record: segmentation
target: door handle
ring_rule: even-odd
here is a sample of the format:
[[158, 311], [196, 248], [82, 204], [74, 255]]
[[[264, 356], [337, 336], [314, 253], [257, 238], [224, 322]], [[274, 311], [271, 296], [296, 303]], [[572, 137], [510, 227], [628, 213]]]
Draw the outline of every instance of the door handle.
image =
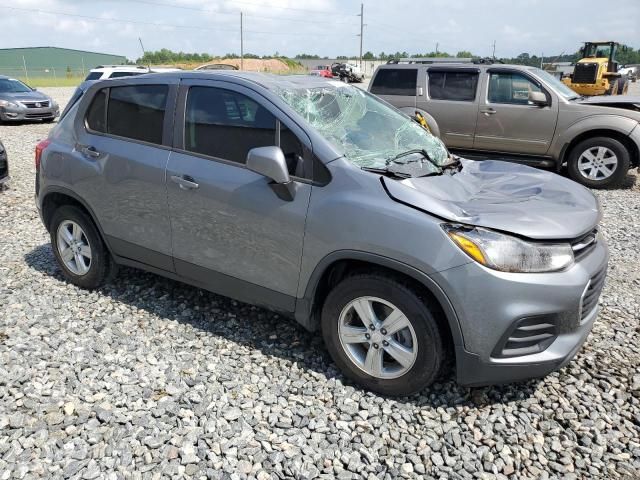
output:
[[96, 158], [100, 156], [100, 152], [95, 149], [95, 147], [91, 146], [79, 146], [79, 148], [80, 152], [84, 155], [92, 158]]
[[488, 108], [484, 110], [481, 110], [481, 114], [482, 113], [486, 116], [488, 116], [496, 114], [498, 112], [494, 109], [492, 108]]
[[186, 190], [191, 190], [199, 188], [199, 184], [195, 182], [193, 178], [187, 175], [177, 176], [179, 175], [172, 175], [171, 180], [178, 185], [181, 189]]

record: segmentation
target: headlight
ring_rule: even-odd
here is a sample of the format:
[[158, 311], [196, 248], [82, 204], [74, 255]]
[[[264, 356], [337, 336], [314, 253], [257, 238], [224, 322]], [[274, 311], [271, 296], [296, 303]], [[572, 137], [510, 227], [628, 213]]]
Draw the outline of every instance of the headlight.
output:
[[469, 227], [461, 225], [443, 224], [444, 230], [457, 246], [473, 259], [484, 266], [500, 271], [530, 273], [551, 272], [561, 270], [571, 265], [574, 260], [572, 248], [568, 243], [544, 243], [530, 242], [511, 236], [480, 227]]
[[19, 108], [19, 105], [16, 103], [5, 100], [0, 99], [0, 107], [17, 108]]

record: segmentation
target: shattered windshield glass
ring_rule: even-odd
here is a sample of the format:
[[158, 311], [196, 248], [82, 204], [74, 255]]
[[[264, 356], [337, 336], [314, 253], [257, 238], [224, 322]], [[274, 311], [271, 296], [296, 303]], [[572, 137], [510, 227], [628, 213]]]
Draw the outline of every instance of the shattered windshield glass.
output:
[[346, 158], [361, 168], [385, 169], [391, 164], [407, 164], [416, 162], [416, 155], [405, 154], [411, 151], [424, 153], [427, 159], [420, 158], [419, 168], [423, 171], [437, 173], [448, 160], [448, 152], [441, 141], [429, 133], [417, 123], [363, 90], [340, 82], [328, 81], [320, 85], [304, 88], [297, 86], [293, 88], [274, 88], [275, 92], [337, 148], [344, 152]]

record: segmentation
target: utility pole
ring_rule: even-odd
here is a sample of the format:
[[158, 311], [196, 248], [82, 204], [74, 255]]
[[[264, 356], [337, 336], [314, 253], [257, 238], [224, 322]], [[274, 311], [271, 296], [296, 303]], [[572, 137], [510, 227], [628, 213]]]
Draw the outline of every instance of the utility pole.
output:
[[495, 61], [495, 54], [496, 42], [494, 39], [492, 46], [493, 48], [492, 53], [492, 57]]
[[436, 46], [435, 52], [437, 56], [438, 52], [439, 54], [439, 44], [437, 41]]
[[241, 43], [240, 48], [241, 52], [240, 53], [240, 70], [243, 70], [243, 51], [244, 53], [243, 44], [243, 12], [240, 12], [240, 39]]
[[363, 7], [363, 3], [361, 3], [361, 10], [359, 15], [361, 20], [360, 23], [360, 51], [359, 58], [360, 68], [362, 71], [363, 65], [362, 67], [363, 43], [363, 30], [364, 26]]
[[28, 71], [27, 69], [25, 57], [24, 55], [22, 56], [24, 69], [25, 77], [28, 84], [29, 81]]

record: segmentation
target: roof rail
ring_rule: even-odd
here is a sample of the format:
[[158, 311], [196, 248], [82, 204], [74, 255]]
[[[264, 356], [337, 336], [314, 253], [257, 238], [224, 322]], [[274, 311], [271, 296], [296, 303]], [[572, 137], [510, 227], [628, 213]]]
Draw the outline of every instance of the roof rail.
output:
[[472, 63], [473, 59], [471, 58], [444, 57], [429, 57], [421, 58], [408, 58], [392, 59], [388, 60], [388, 64], [423, 64], [446, 63]]
[[139, 65], [128, 65], [123, 64], [119, 65], [99, 65], [93, 68], [136, 68], [141, 69], [148, 70], [148, 67]]
[[411, 58], [389, 59], [386, 64], [438, 64], [442, 63], [459, 64], [491, 64], [498, 63], [502, 64], [505, 63], [500, 60], [487, 57], [483, 58], [468, 58], [446, 57], [429, 57], [425, 58]]

